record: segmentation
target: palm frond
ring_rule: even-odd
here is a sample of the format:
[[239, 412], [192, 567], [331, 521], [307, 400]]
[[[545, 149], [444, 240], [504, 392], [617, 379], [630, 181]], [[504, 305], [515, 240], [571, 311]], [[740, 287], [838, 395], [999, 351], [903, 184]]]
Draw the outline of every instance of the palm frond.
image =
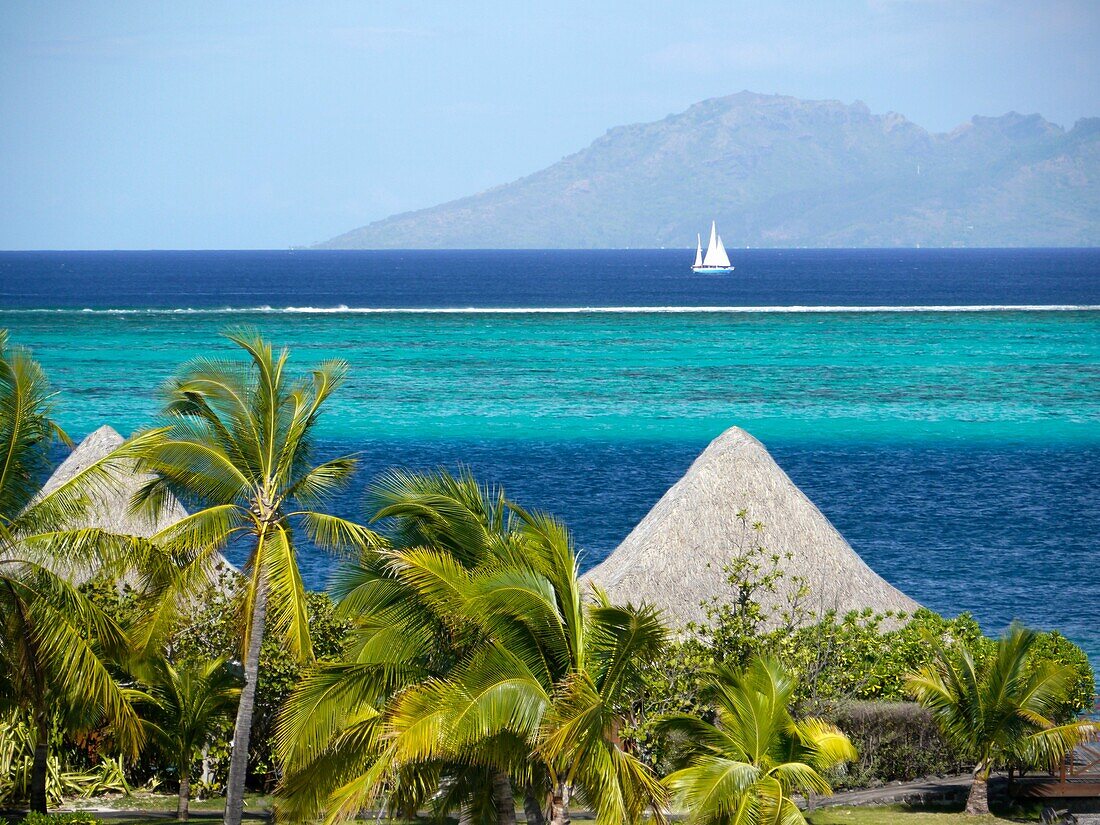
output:
[[688, 811], [690, 823], [738, 823], [745, 825], [757, 822], [760, 803], [754, 791], [762, 776], [760, 769], [751, 764], [714, 756], [700, 756], [690, 767], [670, 774], [665, 781], [680, 809]]
[[607, 701], [616, 701], [626, 687], [640, 683], [642, 666], [653, 662], [664, 648], [668, 639], [668, 632], [655, 608], [604, 605], [591, 608], [589, 620], [589, 666], [592, 671], [597, 688]]
[[351, 480], [358, 463], [357, 457], [348, 455], [327, 461], [310, 468], [299, 478], [287, 487], [286, 494], [287, 498], [295, 501], [305, 508], [313, 508], [328, 502], [337, 491]]
[[374, 531], [350, 520], [314, 511], [289, 512], [288, 517], [298, 519], [310, 540], [316, 545], [326, 550], [341, 551], [357, 556], [383, 547], [382, 539]]
[[1073, 747], [1079, 734], [1074, 725], [1055, 726], [1051, 717], [1065, 701], [1073, 683], [1073, 673], [1065, 666], [1048, 661], [1030, 668], [1030, 651], [1036, 639], [1035, 632], [1014, 624], [996, 643], [992, 656], [979, 665], [972, 651], [964, 648], [950, 654], [937, 640], [933, 641], [937, 661], [910, 675], [906, 686], [919, 703], [930, 710], [946, 737], [977, 763], [986, 774], [997, 764], [1003, 764], [1011, 759], [1038, 766], [1051, 764]]
[[140, 747], [144, 734], [140, 721], [125, 690], [116, 682], [103, 660], [101, 652], [120, 652], [126, 649], [127, 640], [120, 627], [93, 604], [68, 581], [41, 567], [23, 571], [18, 579], [6, 578], [2, 584], [19, 600], [26, 634], [23, 642], [41, 670], [50, 675], [50, 686], [69, 708], [84, 708], [83, 718], [93, 722], [98, 716], [111, 723], [120, 744], [135, 754]]
[[49, 448], [55, 437], [67, 438], [51, 418], [53, 397], [44, 371], [26, 348], [9, 346], [7, 330], [0, 330], [0, 520], [12, 520], [38, 492], [38, 482], [49, 466]]
[[291, 534], [286, 525], [278, 524], [273, 526], [267, 539], [263, 544], [257, 564], [262, 569], [268, 588], [268, 618], [271, 630], [286, 642], [291, 652], [305, 661], [312, 661], [313, 655], [309, 629], [309, 620], [305, 588], [300, 575]]

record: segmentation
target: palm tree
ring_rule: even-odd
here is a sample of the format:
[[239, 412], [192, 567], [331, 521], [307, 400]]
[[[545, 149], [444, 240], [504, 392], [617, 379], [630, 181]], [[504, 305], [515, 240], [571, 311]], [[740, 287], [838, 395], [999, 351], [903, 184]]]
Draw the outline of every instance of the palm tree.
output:
[[858, 757], [850, 741], [838, 728], [816, 719], [795, 720], [788, 709], [798, 681], [773, 658], [757, 658], [741, 673], [720, 665], [714, 674], [708, 693], [715, 705], [715, 724], [687, 715], [672, 715], [660, 721], [659, 729], [683, 739], [690, 750], [690, 763], [664, 780], [689, 815], [689, 821], [701, 825], [741, 825], [806, 823], [791, 794], [831, 794], [831, 787], [822, 772]]
[[163, 659], [141, 671], [155, 705], [155, 721], [146, 721], [147, 725], [178, 772], [179, 780], [177, 819], [185, 822], [189, 818], [190, 772], [197, 755], [219, 723], [231, 716], [240, 694], [236, 679], [223, 659], [213, 659], [176, 665]]
[[154, 477], [136, 496], [134, 507], [155, 515], [172, 494], [198, 507], [197, 511], [151, 538], [181, 563], [182, 573], [162, 579], [156, 607], [146, 620], [140, 643], [148, 648], [179, 620], [179, 614], [198, 589], [210, 586], [218, 554], [231, 540], [247, 541], [250, 551], [245, 568], [242, 645], [244, 680], [236, 717], [225, 810], [225, 825], [240, 825], [261, 645], [266, 629], [278, 634], [292, 652], [307, 662], [312, 660], [306, 597], [296, 558], [296, 533], [300, 530], [321, 548], [361, 551], [372, 545], [375, 536], [362, 526], [321, 511], [335, 490], [349, 480], [357, 461], [349, 455], [314, 464], [316, 422], [328, 397], [341, 383], [348, 369], [343, 361], [328, 361], [314, 368], [308, 378], [292, 379], [287, 374], [288, 350], [276, 353], [255, 330], [237, 329], [225, 335], [249, 355], [246, 362], [200, 357], [184, 367], [165, 389], [164, 426], [150, 432], [138, 466]]
[[111, 724], [118, 743], [135, 752], [142, 739], [139, 721], [131, 703], [132, 693], [118, 683], [108, 668], [108, 658], [121, 655], [129, 645], [124, 631], [73, 584], [73, 577], [93, 569], [112, 570], [137, 558], [140, 542], [98, 530], [72, 527], [88, 509], [94, 495], [108, 491], [125, 469], [133, 442], [90, 464], [47, 493], [39, 493], [39, 481], [49, 466], [49, 450], [55, 439], [72, 444], [51, 417], [52, 396], [43, 370], [26, 349], [8, 346], [6, 330], [0, 330], [0, 713], [11, 710], [27, 715], [36, 734], [30, 800], [32, 811], [45, 813], [49, 725], [53, 713], [64, 710], [72, 724]]
[[[579, 582], [576, 555], [568, 528], [552, 517], [513, 506], [514, 555], [509, 567], [488, 568], [466, 579], [449, 580], [456, 597], [448, 609], [456, 619], [480, 627], [488, 642], [461, 664], [440, 691], [429, 685], [423, 692], [428, 702], [410, 693], [412, 714], [402, 703], [395, 709], [396, 728], [409, 731], [408, 746], [432, 748], [431, 739], [420, 741], [421, 705], [443, 720], [443, 737], [453, 748], [471, 748], [489, 738], [517, 739], [525, 745], [511, 770], [528, 765], [529, 780], [544, 786], [549, 795], [549, 821], [554, 825], [566, 824], [574, 795], [594, 811], [599, 823], [637, 823], [650, 811], [657, 821], [663, 821], [664, 789], [654, 775], [619, 739], [633, 689], [640, 687], [642, 667], [656, 658], [665, 645], [667, 632], [655, 610], [614, 605], [597, 588], [586, 602]], [[435, 561], [421, 558], [407, 569], [415, 579], [431, 573]]]
[[447, 792], [433, 801], [441, 811], [459, 809], [468, 817], [497, 810], [505, 823], [515, 811], [509, 776], [465, 760], [438, 758], [417, 762], [406, 760], [400, 770], [383, 771], [365, 785], [367, 792], [337, 800], [335, 794], [346, 781], [361, 780], [366, 765], [382, 765], [385, 706], [393, 697], [426, 681], [443, 679], [481, 638], [476, 628], [452, 624], [409, 582], [395, 574], [391, 563], [402, 555], [431, 547], [445, 548], [455, 565], [476, 568], [505, 553], [508, 510], [501, 491], [480, 486], [467, 472], [456, 477], [446, 473], [412, 474], [394, 470], [371, 488], [368, 507], [390, 526], [388, 550], [367, 552], [335, 581], [339, 613], [352, 623], [351, 643], [342, 662], [325, 663], [300, 685], [284, 707], [278, 733], [286, 775], [280, 789], [279, 811], [293, 819], [311, 817], [327, 807], [329, 820], [352, 815], [383, 792], [391, 809], [409, 811], [428, 803], [442, 783]]
[[1053, 765], [1096, 729], [1094, 724], [1075, 721], [1057, 725], [1055, 717], [1067, 701], [1077, 675], [1070, 667], [1050, 661], [1031, 663], [1030, 650], [1038, 635], [1022, 626], [1014, 625], [996, 643], [991, 655], [979, 662], [974, 652], [966, 647], [950, 652], [938, 639], [929, 639], [936, 659], [909, 676], [906, 686], [913, 697], [932, 713], [945, 737], [974, 763], [973, 780], [966, 807], [967, 814], [989, 814], [988, 779], [993, 769], [1010, 761], [1036, 766]]
[[528, 514], [506, 501], [502, 491], [480, 488], [467, 473], [457, 478], [441, 473], [428, 476], [393, 475], [374, 489], [378, 517], [395, 520], [391, 547], [373, 553], [345, 583], [341, 607], [357, 621], [356, 640], [345, 663], [325, 667], [301, 685], [286, 705], [279, 738], [289, 773], [282, 794], [283, 811], [301, 817], [327, 808], [327, 822], [349, 818], [384, 791], [400, 797], [418, 787], [426, 798], [441, 784], [443, 804], [463, 807], [467, 819], [514, 823], [513, 780], [524, 789], [529, 822], [542, 822], [542, 802], [549, 797], [552, 822], [564, 823], [573, 790], [596, 810], [600, 823], [636, 822], [649, 807], [659, 816], [664, 789], [635, 756], [624, 751], [617, 735], [627, 691], [637, 677], [640, 664], [656, 654], [664, 640], [664, 629], [653, 612], [583, 601], [569, 532], [549, 516]]

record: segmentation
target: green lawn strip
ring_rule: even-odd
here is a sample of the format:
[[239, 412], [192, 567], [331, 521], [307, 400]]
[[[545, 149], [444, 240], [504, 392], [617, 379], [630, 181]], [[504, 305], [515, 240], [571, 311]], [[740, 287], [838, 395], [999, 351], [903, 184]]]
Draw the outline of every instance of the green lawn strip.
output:
[[[1003, 825], [1038, 821], [1038, 809], [1031, 812], [1014, 811], [1009, 818], [994, 816], [975, 817], [963, 814], [960, 806], [946, 807], [916, 807], [900, 804], [829, 807], [805, 814], [810, 825]], [[80, 800], [89, 814], [111, 825], [170, 825], [175, 822], [175, 795], [140, 793], [110, 799]], [[217, 820], [224, 808], [224, 798], [215, 798], [192, 803], [191, 809], [194, 821], [208, 823]], [[246, 820], [266, 819], [271, 812], [272, 796], [251, 795], [246, 798]], [[383, 825], [401, 825], [407, 821], [387, 819], [378, 820]], [[582, 813], [574, 819], [584, 820], [588, 818]], [[682, 817], [674, 816], [673, 821], [679, 821]]]
[[[152, 811], [166, 813], [174, 813], [177, 805], [177, 795], [142, 792], [137, 792], [129, 795], [70, 799], [65, 802], [64, 810], [72, 810], [110, 813], [114, 811], [126, 812], [133, 811]], [[224, 810], [225, 797], [215, 797], [203, 800], [191, 799], [190, 808], [191, 813], [220, 812]], [[274, 799], [269, 795], [250, 794], [245, 797], [245, 807], [246, 811], [265, 812], [270, 810]]]
[[958, 810], [915, 808], [903, 805], [832, 807], [807, 814], [807, 821], [813, 825], [1004, 825], [1011, 823], [1032, 822], [1039, 820], [1037, 815], [1019, 814], [1008, 820], [995, 815], [985, 816], [975, 816], [967, 815]]

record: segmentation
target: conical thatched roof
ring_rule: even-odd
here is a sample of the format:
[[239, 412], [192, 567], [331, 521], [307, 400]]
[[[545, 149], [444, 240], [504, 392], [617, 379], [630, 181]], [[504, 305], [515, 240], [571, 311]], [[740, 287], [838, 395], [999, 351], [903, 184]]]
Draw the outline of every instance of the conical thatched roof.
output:
[[[129, 502], [134, 493], [148, 480], [148, 476], [134, 472], [121, 479], [119, 489], [110, 496], [102, 495], [93, 497], [93, 505], [82, 523], [71, 527], [93, 527], [119, 534], [148, 537], [186, 516], [187, 512], [179, 502], [173, 498], [158, 520], [136, 516], [129, 512]], [[55, 471], [43, 487], [42, 493], [48, 493], [73, 477], [78, 473], [122, 444], [124, 440], [120, 434], [109, 426], [103, 426], [88, 435], [73, 451]]]
[[[187, 516], [187, 510], [172, 496], [157, 519], [139, 516], [130, 512], [129, 504], [135, 492], [150, 479], [148, 474], [136, 472], [136, 467], [131, 473], [117, 475], [118, 487], [109, 493], [93, 493], [91, 506], [86, 516], [70, 528], [93, 527], [113, 533], [147, 538]], [[122, 435], [109, 426], [103, 426], [87, 436], [59, 466], [42, 488], [42, 494], [48, 493], [123, 443]], [[228, 586], [223, 576], [234, 577], [238, 572], [225, 558], [218, 555], [211, 573], [212, 581], [220, 587]], [[86, 579], [92, 571], [71, 570], [68, 574], [78, 581]]]
[[[754, 542], [785, 559], [777, 593], [759, 595], [759, 601], [774, 614], [790, 605], [790, 593], [800, 578], [810, 589], [800, 606], [813, 616], [835, 608], [839, 613], [870, 608], [876, 612], [899, 611], [910, 613], [920, 606], [870, 569], [826, 518], [779, 467], [761, 443], [740, 428], [731, 428], [715, 439], [610, 556], [584, 577], [604, 588], [615, 602], [644, 602], [664, 610], [670, 623], [678, 627], [707, 618], [701, 603], [716, 596], [729, 602], [734, 594], [722, 568]], [[761, 532], [752, 531], [752, 522], [763, 523]], [[746, 510], [747, 528], [738, 513]]]

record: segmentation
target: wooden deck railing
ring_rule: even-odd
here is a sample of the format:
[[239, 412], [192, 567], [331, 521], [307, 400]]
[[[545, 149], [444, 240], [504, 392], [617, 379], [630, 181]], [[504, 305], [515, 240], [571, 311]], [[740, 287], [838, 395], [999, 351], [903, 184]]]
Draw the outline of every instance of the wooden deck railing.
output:
[[1065, 759], [1045, 776], [1037, 775], [1021, 777], [1017, 780], [1020, 791], [1027, 795], [1048, 798], [1076, 798], [1100, 796], [1100, 734], [1094, 734], [1089, 741], [1077, 746]]

